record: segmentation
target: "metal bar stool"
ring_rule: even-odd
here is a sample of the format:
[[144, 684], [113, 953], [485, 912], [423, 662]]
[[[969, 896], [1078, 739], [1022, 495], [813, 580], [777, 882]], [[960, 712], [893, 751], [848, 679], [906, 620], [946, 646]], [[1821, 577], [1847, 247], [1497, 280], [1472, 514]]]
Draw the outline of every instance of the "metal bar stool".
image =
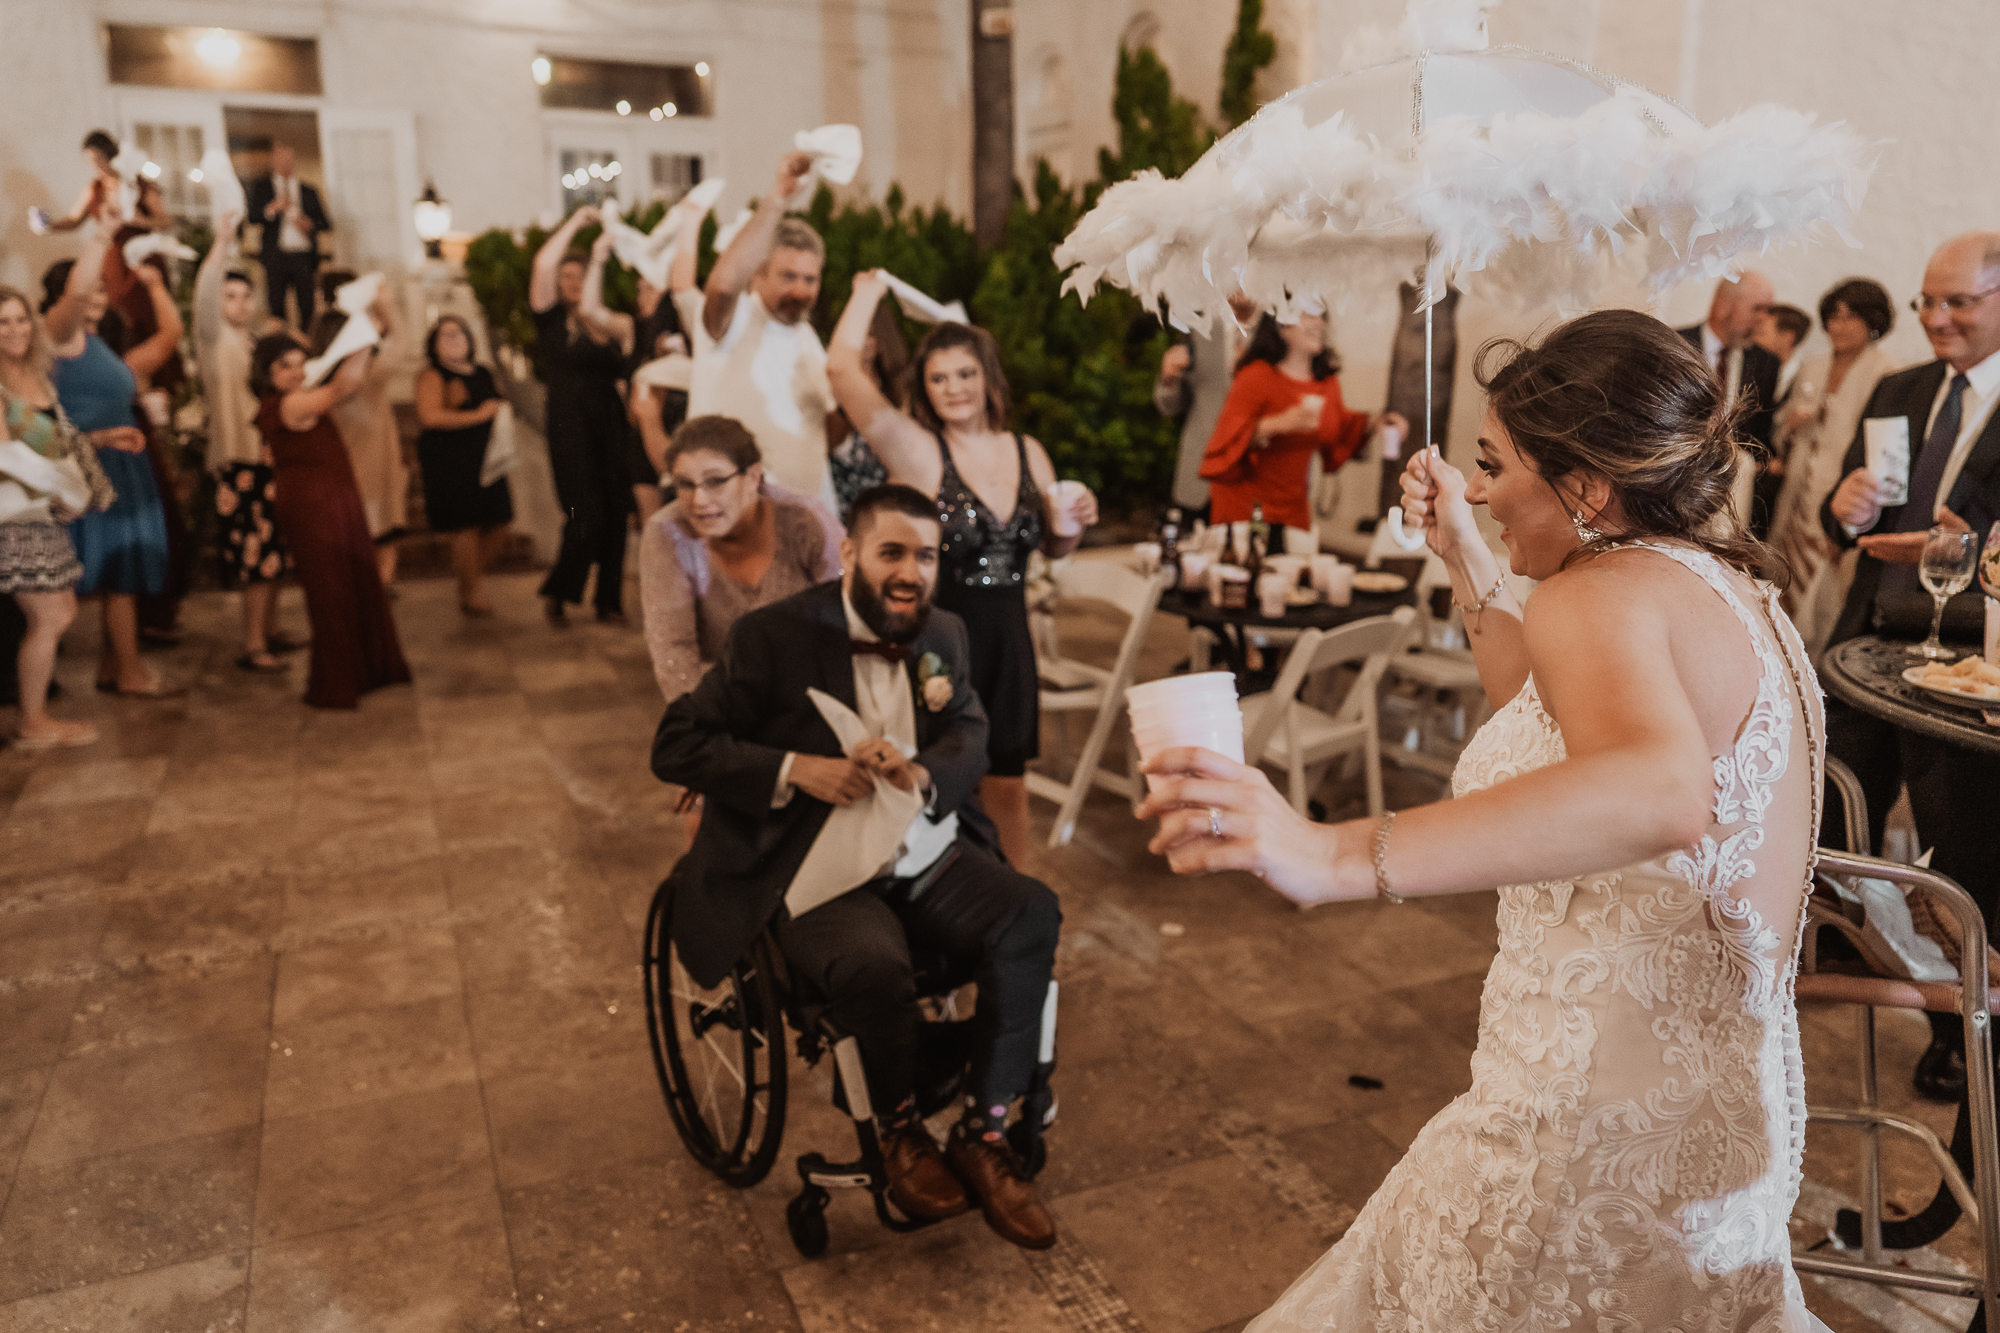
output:
[[[1991, 1011], [1998, 996], [1992, 991], [1986, 930], [1982, 914], [1967, 892], [1942, 874], [1865, 855], [1821, 850], [1815, 874], [1831, 895], [1835, 878], [1885, 880], [1922, 899], [1954, 938], [1939, 943], [1958, 952], [1958, 982], [1920, 981], [1872, 971], [1801, 970], [1796, 985], [1797, 1001], [1804, 1004], [1853, 1004], [1859, 1006], [1860, 1105], [1851, 1108], [1808, 1106], [1808, 1121], [1854, 1126], [1862, 1130], [1864, 1193], [1860, 1218], [1860, 1252], [1805, 1252], [1793, 1256], [1797, 1271], [1980, 1300], [1988, 1328], [2000, 1329], [2000, 1126], [1996, 1126]], [[1968, 1183], [1957, 1161], [1927, 1126], [1881, 1109], [1878, 1099], [1874, 1010], [1879, 1007], [1960, 1013], [1965, 1028], [1969, 1126], [1973, 1179]], [[1978, 1276], [1921, 1272], [1885, 1262], [1879, 1132], [1885, 1128], [1910, 1135], [1924, 1146], [1938, 1166], [1952, 1200], [1979, 1229], [1983, 1262]], [[1866, 849], [1868, 842], [1866, 813], [1858, 782], [1846, 767], [1829, 757], [1827, 774], [1844, 799], [1849, 846]]]

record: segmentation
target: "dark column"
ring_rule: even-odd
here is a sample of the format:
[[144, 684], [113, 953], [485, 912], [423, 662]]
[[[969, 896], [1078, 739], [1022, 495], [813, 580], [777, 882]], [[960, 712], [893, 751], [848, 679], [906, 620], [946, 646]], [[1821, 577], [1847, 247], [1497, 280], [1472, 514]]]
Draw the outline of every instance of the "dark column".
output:
[[1014, 119], [1012, 88], [1011, 40], [1014, 24], [1013, 0], [971, 0], [973, 15], [972, 85], [974, 114], [973, 173], [973, 212], [975, 237], [982, 246], [997, 246], [1004, 240], [1013, 187]]

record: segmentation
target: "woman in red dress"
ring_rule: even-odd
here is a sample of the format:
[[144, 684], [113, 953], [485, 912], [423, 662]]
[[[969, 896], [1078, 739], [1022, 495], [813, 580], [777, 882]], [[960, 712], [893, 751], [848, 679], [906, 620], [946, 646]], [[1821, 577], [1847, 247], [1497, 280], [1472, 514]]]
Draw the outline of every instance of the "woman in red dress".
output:
[[329, 381], [314, 389], [305, 389], [305, 352], [288, 334], [262, 338], [253, 350], [251, 387], [261, 404], [256, 424], [273, 458], [276, 514], [306, 596], [313, 637], [307, 704], [325, 708], [356, 708], [362, 692], [411, 680], [379, 575], [374, 546], [348, 454], [328, 411], [363, 385], [372, 353], [364, 350], [346, 358]]
[[[1307, 491], [1311, 456], [1318, 451], [1328, 472], [1339, 467], [1357, 452], [1377, 420], [1345, 408], [1337, 373], [1339, 364], [1326, 345], [1326, 324], [1323, 316], [1300, 312], [1295, 323], [1284, 323], [1265, 313], [1243, 355], [1199, 471], [1211, 484], [1210, 523], [1246, 522], [1260, 503], [1268, 524], [1300, 529], [1310, 536], [1315, 531]], [[1403, 418], [1392, 411], [1380, 419], [1407, 432]], [[1286, 549], [1273, 530], [1273, 550]], [[1307, 549], [1318, 549], [1315, 537]]]

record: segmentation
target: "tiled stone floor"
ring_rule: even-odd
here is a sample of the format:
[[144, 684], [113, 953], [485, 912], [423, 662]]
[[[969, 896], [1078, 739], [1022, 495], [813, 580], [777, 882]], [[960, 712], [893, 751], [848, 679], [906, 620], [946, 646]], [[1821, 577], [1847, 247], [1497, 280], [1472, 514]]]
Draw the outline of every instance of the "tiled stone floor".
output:
[[[783, 1229], [793, 1153], [848, 1150], [852, 1136], [825, 1101], [825, 1071], [800, 1071], [781, 1165], [763, 1185], [738, 1194], [696, 1170], [673, 1136], [650, 1068], [636, 962], [645, 905], [685, 838], [644, 758], [660, 706], [638, 634], [584, 623], [559, 634], [541, 625], [527, 577], [501, 580], [502, 618], [462, 622], [445, 583], [407, 583], [396, 608], [417, 683], [371, 696], [354, 715], [315, 713], [296, 702], [302, 680], [249, 677], [230, 667], [234, 606], [214, 594], [189, 603], [187, 644], [155, 659], [193, 690], [169, 704], [105, 699], [89, 690], [94, 633], [78, 631], [61, 666], [64, 715], [93, 717], [107, 738], [88, 750], [32, 756], [0, 749], [0, 1330], [185, 1331], [763, 1330], [1221, 1333], [1242, 1327], [1334, 1238], [1429, 1115], [1466, 1085], [1479, 988], [1494, 936], [1492, 895], [1298, 913], [1249, 879], [1176, 880], [1142, 850], [1146, 833], [1115, 800], [1093, 801], [1073, 844], [1029, 866], [1063, 893], [1061, 1115], [1044, 1181], [1065, 1241], [1031, 1257], [994, 1237], [974, 1214], [904, 1238], [879, 1229], [857, 1195], [836, 1199], [829, 1256], [802, 1262]], [[1813, 1307], [1838, 1330], [1942, 1327], [1911, 1307], [1809, 1286]], [[1808, 1071], [1815, 1100], [1844, 1096], [1851, 1017], [1807, 1016]], [[1820, 1194], [1857, 1192], [1845, 1143], [1814, 1130], [1807, 1170]], [[1893, 1147], [1891, 1197], [1914, 1208], [1935, 1181]], [[1885, 1021], [1886, 1070], [1908, 1069], [1921, 1028]], [[1070, 621], [1065, 645], [1108, 651], [1117, 629]], [[1434, 784], [1391, 774], [1392, 804], [1432, 799]], [[1159, 671], [1185, 649], [1163, 626], [1150, 658]]]

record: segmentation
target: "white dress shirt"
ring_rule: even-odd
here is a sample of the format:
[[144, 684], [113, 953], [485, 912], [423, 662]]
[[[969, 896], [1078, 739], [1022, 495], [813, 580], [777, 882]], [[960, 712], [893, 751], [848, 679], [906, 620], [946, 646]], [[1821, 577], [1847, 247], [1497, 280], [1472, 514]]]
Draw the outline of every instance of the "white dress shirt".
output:
[[279, 247], [282, 252], [303, 253], [312, 250], [312, 243], [308, 233], [296, 223], [294, 210], [299, 204], [299, 184], [296, 176], [284, 177], [273, 175], [274, 197], [283, 209], [280, 220]]
[[[907, 758], [917, 754], [914, 706], [907, 663], [894, 663], [872, 654], [854, 654], [851, 659], [855, 686], [856, 713], [872, 734], [893, 741]], [[901, 878], [914, 877], [932, 865], [956, 840], [959, 824], [956, 812], [934, 822], [930, 815], [936, 796], [933, 790], [928, 806], [911, 822], [898, 858], [879, 872]], [[879, 638], [857, 613], [844, 587], [842, 599], [850, 638], [871, 643]], [[797, 753], [788, 751], [782, 763], [772, 803], [773, 809], [788, 805], [794, 790], [789, 778]]]
[[1723, 384], [1725, 401], [1733, 401], [1741, 387], [1743, 349], [1728, 347], [1705, 321], [1700, 327], [1701, 338], [1704, 357], [1715, 370], [1719, 381]]

